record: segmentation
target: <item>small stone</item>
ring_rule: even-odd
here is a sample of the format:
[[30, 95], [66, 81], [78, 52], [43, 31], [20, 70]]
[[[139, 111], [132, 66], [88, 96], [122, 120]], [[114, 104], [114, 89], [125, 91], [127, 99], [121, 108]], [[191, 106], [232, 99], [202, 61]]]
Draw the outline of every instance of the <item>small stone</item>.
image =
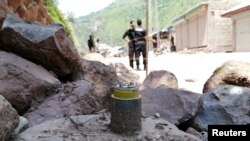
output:
[[157, 134], [155, 135], [154, 136], [155, 139], [160, 139], [161, 137], [161, 135]]
[[26, 118], [19, 116], [19, 123], [16, 129], [14, 130], [14, 134], [18, 134], [28, 128], [29, 124], [28, 126], [28, 120]]
[[148, 116], [145, 111], [142, 111], [141, 114], [142, 119], [143, 118], [147, 118]]
[[168, 123], [166, 123], [160, 122], [162, 123], [158, 123], [163, 126], [168, 126]]
[[156, 118], [160, 118], [160, 114], [159, 113], [155, 113], [154, 116]]
[[102, 117], [101, 115], [99, 119], [103, 121], [107, 120], [106, 116], [102, 115]]
[[63, 133], [63, 138], [68, 138], [70, 134], [68, 133]]
[[109, 130], [106, 128], [102, 128], [101, 131], [106, 132]]
[[156, 129], [164, 130], [165, 129], [164, 126], [159, 123], [158, 122], [155, 126]]
[[184, 81], [189, 82], [195, 82], [197, 80], [191, 79], [187, 79]]
[[134, 140], [137, 141], [142, 141], [143, 139], [142, 135], [138, 135], [138, 137]]
[[148, 134], [149, 135], [147, 135], [144, 137], [146, 141], [153, 141], [154, 140], [153, 136]]

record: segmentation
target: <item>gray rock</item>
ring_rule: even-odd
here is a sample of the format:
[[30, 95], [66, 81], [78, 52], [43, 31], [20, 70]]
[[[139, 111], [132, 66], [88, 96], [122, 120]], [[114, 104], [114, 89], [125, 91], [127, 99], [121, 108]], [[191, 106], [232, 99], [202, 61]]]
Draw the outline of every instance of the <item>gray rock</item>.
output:
[[199, 132], [193, 128], [191, 127], [189, 127], [186, 131], [186, 133], [192, 134], [193, 135], [201, 139], [201, 140], [206, 141], [208, 140], [208, 137], [207, 132]]
[[142, 119], [143, 118], [147, 118], [148, 116], [145, 111], [142, 111], [141, 114]]
[[70, 116], [81, 115], [91, 114], [100, 111], [104, 109], [108, 109], [109, 107], [109, 99], [111, 94], [108, 87], [103, 86], [99, 84], [100, 85], [94, 85], [91, 83], [87, 81], [82, 80], [77, 82], [72, 83], [64, 84], [61, 89], [58, 93], [52, 96], [45, 99], [40, 105], [35, 108], [28, 111], [25, 115], [29, 121], [30, 126], [32, 126], [43, 122], [47, 120], [62, 118]]
[[119, 80], [119, 83], [128, 84], [131, 82], [135, 83], [139, 83], [140, 77], [138, 74], [134, 73], [127, 68], [126, 67], [124, 64], [120, 63], [117, 63], [113, 64], [117, 75]]
[[29, 127], [28, 122], [29, 121], [25, 118], [21, 116], [19, 116], [19, 123], [17, 127], [16, 128], [13, 133], [15, 134], [19, 134], [20, 133]]
[[73, 82], [81, 80], [86, 80], [94, 84], [98, 84], [99, 85], [101, 83], [103, 85], [110, 87], [116, 84], [117, 84], [118, 80], [115, 70], [113, 67], [109, 66], [97, 61], [94, 61], [82, 60], [82, 62], [80, 70], [74, 73], [70, 76], [69, 75], [69, 80], [73, 81]]
[[18, 124], [19, 122], [18, 114], [14, 108], [12, 108], [11, 104], [3, 97], [0, 95], [0, 127], [0, 141], [4, 141], [8, 139], [10, 136], [10, 135], [14, 130]]
[[159, 113], [155, 113], [154, 116], [156, 118], [160, 118], [160, 114]]
[[0, 95], [4, 96], [21, 115], [23, 113], [32, 106], [41, 101], [53, 90], [60, 85], [60, 81], [42, 67], [32, 63], [22, 58], [11, 53], [3, 52], [5, 51], [0, 51]]
[[[164, 120], [160, 119], [146, 118], [142, 123], [142, 131], [137, 134], [131, 135], [129, 136], [116, 134], [108, 130], [103, 131], [103, 123], [97, 122], [96, 121], [102, 115], [94, 115], [90, 116], [77, 116], [66, 118], [49, 121], [43, 123], [32, 127], [28, 129], [24, 132], [20, 134], [18, 138], [23, 141], [41, 141], [45, 140], [47, 141], [56, 139], [56, 140], [64, 140], [63, 136], [67, 135], [67, 140], [79, 140], [83, 141], [87, 140], [100, 141], [119, 141], [117, 140], [126, 141], [128, 140], [133, 141], [143, 140], [164, 141], [168, 140], [189, 141], [201, 141], [196, 137], [186, 133], [182, 131], [178, 130], [178, 128]], [[163, 125], [169, 124], [163, 129], [155, 129], [155, 125], [158, 123], [163, 123]]]
[[178, 81], [175, 75], [172, 73], [165, 70], [160, 70], [162, 71], [156, 71], [150, 72], [150, 74], [148, 75], [139, 89], [142, 90], [150, 88], [155, 88], [159, 87], [164, 86], [171, 88], [178, 89]]
[[166, 125], [159, 123], [158, 122], [155, 126], [156, 129], [164, 130], [166, 128], [164, 126]]
[[202, 141], [208, 141], [208, 133], [206, 132], [201, 132], [202, 136], [202, 138], [201, 136]]
[[142, 111], [143, 111], [148, 115], [153, 116], [156, 114], [154, 113], [159, 113], [160, 117], [168, 121], [173, 124], [178, 125], [191, 119], [195, 114], [196, 107], [201, 96], [201, 94], [199, 94], [187, 91], [181, 90], [177, 90], [169, 88], [165, 88], [161, 87], [163, 88], [147, 89], [140, 92], [142, 95]]
[[50, 71], [52, 71], [59, 76], [64, 76], [68, 75], [77, 70], [78, 70], [81, 64], [81, 59], [79, 54], [74, 46], [73, 42], [68, 36], [63, 27], [58, 25], [42, 25], [24, 21], [18, 17], [12, 14], [8, 13], [1, 27], [0, 34], [0, 45], [1, 43], [0, 49], [6, 51], [14, 53], [30, 61], [43, 66], [45, 68]]
[[250, 89], [248, 88], [233, 86], [226, 85], [204, 94], [200, 100], [196, 115], [193, 121], [193, 125], [191, 126], [195, 127], [195, 129], [203, 131], [207, 131], [207, 126], [210, 125], [219, 125], [217, 124], [226, 125], [239, 125], [250, 124], [250, 115], [249, 117], [250, 109]]
[[206, 83], [204, 84], [203, 93], [205, 93], [221, 86], [226, 85], [232, 85], [246, 87], [250, 88], [250, 63], [241, 62], [235, 61], [228, 61], [214, 71], [212, 76], [208, 79]]

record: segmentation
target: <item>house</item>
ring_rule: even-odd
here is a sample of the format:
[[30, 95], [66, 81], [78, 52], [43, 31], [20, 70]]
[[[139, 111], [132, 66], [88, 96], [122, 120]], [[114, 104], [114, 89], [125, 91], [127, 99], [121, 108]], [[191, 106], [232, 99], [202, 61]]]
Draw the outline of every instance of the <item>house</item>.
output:
[[222, 13], [236, 5], [237, 3], [231, 0], [221, 2], [203, 2], [195, 6], [173, 21], [173, 25], [176, 31], [176, 50], [179, 51], [185, 49], [206, 49], [212, 51], [233, 51], [232, 44], [232, 22], [229, 18], [221, 17]]
[[240, 4], [227, 11], [223, 14], [221, 15], [224, 17], [230, 17], [233, 21], [233, 47], [234, 51], [239, 52], [249, 52], [250, 50], [250, 1], [245, 1]]

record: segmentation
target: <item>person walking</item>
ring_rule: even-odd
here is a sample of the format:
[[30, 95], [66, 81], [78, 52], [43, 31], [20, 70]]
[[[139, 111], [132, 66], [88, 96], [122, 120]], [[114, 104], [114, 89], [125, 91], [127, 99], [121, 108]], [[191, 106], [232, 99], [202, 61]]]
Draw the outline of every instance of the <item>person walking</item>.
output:
[[135, 27], [136, 25], [135, 20], [131, 20], [130, 23], [130, 28], [127, 30], [126, 31], [123, 36], [122, 39], [126, 41], [125, 42], [128, 44], [129, 50], [129, 64], [132, 69], [134, 68], [134, 64], [135, 48]]

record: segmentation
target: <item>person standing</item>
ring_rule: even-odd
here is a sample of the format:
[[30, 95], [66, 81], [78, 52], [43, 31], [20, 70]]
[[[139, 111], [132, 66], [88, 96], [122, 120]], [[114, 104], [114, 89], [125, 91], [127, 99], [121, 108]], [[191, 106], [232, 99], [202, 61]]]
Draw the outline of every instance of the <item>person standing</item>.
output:
[[90, 54], [91, 53], [93, 53], [95, 46], [94, 40], [92, 35], [89, 35], [88, 44]]
[[137, 21], [137, 27], [135, 29], [136, 36], [135, 37], [135, 56], [136, 60], [137, 70], [140, 70], [140, 63], [139, 59], [141, 52], [143, 57], [144, 70], [146, 70], [146, 64], [147, 66], [146, 57], [146, 31], [142, 26], [142, 22], [139, 18]]
[[123, 36], [122, 39], [125, 40], [128, 45], [129, 49], [129, 64], [131, 68], [134, 68], [134, 63], [135, 47], [135, 27], [136, 25], [135, 20], [131, 20], [130, 23], [130, 28], [127, 30], [126, 31]]

